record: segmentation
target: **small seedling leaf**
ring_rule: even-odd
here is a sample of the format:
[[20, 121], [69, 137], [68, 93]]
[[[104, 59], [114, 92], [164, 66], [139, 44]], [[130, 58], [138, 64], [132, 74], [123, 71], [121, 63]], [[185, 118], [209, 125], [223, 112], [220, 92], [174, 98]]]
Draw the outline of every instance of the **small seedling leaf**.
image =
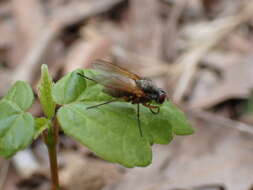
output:
[[43, 64], [41, 68], [41, 78], [40, 82], [38, 86], [38, 93], [41, 105], [45, 115], [50, 119], [52, 119], [55, 113], [55, 107], [56, 105], [54, 101], [53, 102], [52, 92], [53, 84], [51, 76], [49, 74], [47, 65]]
[[[22, 111], [20, 107], [23, 109], [25, 104], [20, 104], [23, 105], [19, 107], [17, 104], [11, 101], [4, 99], [0, 101], [0, 155], [5, 157], [7, 158], [11, 156], [16, 153], [16, 152], [25, 148], [31, 143], [34, 133], [34, 121], [33, 117], [30, 113], [26, 113]], [[28, 103], [27, 105], [25, 107], [28, 107]], [[18, 95], [18, 91], [17, 94], [15, 95]]]
[[86, 80], [85, 80], [76, 73], [78, 72], [82, 73], [82, 71], [81, 70], [77, 70], [77, 71], [70, 73], [65, 76], [56, 83], [53, 88], [53, 98], [56, 103], [61, 105], [68, 104], [72, 102], [77, 101], [79, 97], [83, 92], [86, 88]]
[[31, 86], [27, 83], [23, 81], [17, 81], [11, 88], [7, 93], [4, 99], [8, 100], [16, 104], [20, 107], [20, 109], [24, 111], [31, 107], [31, 106], [33, 102], [34, 96]]

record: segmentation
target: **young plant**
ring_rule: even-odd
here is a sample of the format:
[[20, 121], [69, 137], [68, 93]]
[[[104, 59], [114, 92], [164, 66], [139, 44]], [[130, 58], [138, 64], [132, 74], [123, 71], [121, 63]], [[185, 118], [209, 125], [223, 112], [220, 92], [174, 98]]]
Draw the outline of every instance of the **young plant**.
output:
[[25, 82], [19, 81], [14, 84], [7, 93], [0, 101], [0, 155], [6, 158], [13, 156], [16, 152], [25, 148], [34, 140], [41, 135], [48, 149], [51, 170], [52, 182], [52, 190], [59, 189], [58, 171], [57, 162], [57, 154], [58, 132], [60, 127], [66, 134], [90, 149], [103, 159], [112, 162], [118, 163], [126, 167], [145, 166], [149, 165], [152, 160], [152, 146], [154, 143], [161, 144], [167, 144], [171, 142], [174, 135], [191, 135], [194, 131], [181, 111], [168, 101], [161, 105], [159, 114], [154, 115], [145, 106], [140, 106], [140, 119], [143, 136], [141, 137], [138, 129], [135, 106], [129, 103], [120, 101], [105, 105], [98, 108], [86, 109], [89, 106], [98, 104], [113, 99], [102, 91], [103, 87], [98, 84], [80, 77], [79, 73], [91, 78], [95, 75], [95, 71], [91, 70], [83, 70], [79, 69], [68, 74], [54, 84], [50, 76], [46, 65], [42, 65], [41, 70], [41, 79], [38, 88], [38, 96], [44, 113], [44, 117], [36, 118], [26, 111], [33, 105], [34, 95], [30, 85]]

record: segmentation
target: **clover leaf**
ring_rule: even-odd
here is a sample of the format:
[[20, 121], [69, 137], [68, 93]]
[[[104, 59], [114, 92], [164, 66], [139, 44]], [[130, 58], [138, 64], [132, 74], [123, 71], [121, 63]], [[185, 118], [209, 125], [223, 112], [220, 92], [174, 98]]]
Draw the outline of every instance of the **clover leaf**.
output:
[[29, 113], [25, 112], [32, 105], [34, 96], [31, 87], [26, 83], [22, 81], [17, 81], [11, 88], [8, 92], [6, 96], [0, 101], [0, 155], [6, 157], [10, 157], [18, 151], [27, 147], [31, 143], [34, 133], [34, 120], [33, 116]]

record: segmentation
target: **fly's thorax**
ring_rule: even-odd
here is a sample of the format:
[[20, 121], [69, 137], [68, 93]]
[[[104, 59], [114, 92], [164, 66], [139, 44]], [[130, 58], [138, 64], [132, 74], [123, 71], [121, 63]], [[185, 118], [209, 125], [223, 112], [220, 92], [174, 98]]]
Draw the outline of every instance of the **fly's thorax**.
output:
[[148, 79], [144, 78], [140, 80], [136, 80], [136, 84], [146, 95], [145, 99], [147, 100], [145, 101], [151, 101], [153, 100], [160, 104], [161, 104], [165, 101], [166, 97], [166, 92], [159, 88], [154, 85], [150, 79]]
[[144, 79], [137, 80], [135, 81], [137, 86], [142, 90], [145, 92], [150, 92], [154, 90], [154, 85], [150, 79], [142, 78]]
[[137, 80], [136, 81], [136, 85], [145, 93], [151, 97], [149, 98], [155, 99], [156, 99], [156, 98], [159, 93], [159, 89], [154, 85], [150, 79], [143, 78], [145, 79]]

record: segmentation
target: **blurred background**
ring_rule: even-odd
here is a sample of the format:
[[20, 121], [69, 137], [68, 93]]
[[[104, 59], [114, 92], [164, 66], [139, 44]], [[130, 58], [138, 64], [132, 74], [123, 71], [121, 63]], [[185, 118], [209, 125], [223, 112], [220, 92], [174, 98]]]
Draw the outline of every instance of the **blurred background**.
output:
[[[17, 80], [24, 80], [32, 84], [35, 90], [39, 79], [41, 63], [48, 64], [49, 70], [55, 81], [65, 74], [77, 68], [88, 68], [93, 60], [100, 58], [106, 58], [143, 76], [152, 78], [156, 84], [168, 92], [170, 100], [184, 110], [196, 130], [194, 135], [176, 138], [170, 145], [155, 145], [153, 163], [149, 167], [129, 169], [103, 161], [87, 149], [61, 133], [60, 137], [59, 152], [60, 181], [64, 190], [253, 190], [253, 184], [253, 75], [253, 0], [110, 0], [0, 0], [0, 96], [4, 95], [12, 83]], [[45, 190], [50, 188], [50, 178], [47, 151], [41, 139], [37, 139], [28, 149], [17, 154], [10, 160], [0, 159], [0, 190]], [[42, 116], [42, 111], [37, 101], [30, 111], [36, 116]]]

